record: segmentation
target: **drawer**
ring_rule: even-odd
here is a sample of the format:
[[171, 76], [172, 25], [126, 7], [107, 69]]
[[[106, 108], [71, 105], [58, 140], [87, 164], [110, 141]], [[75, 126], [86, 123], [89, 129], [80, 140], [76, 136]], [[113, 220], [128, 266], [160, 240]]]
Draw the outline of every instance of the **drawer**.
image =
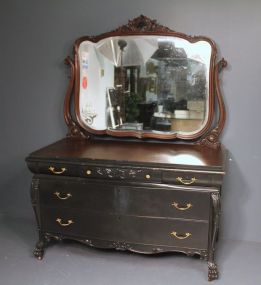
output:
[[83, 177], [103, 179], [117, 180], [146, 182], [156, 182], [160, 183], [161, 181], [161, 171], [154, 169], [133, 168], [115, 167], [100, 167], [88, 165], [81, 168], [81, 176]]
[[208, 243], [208, 236], [209, 224], [205, 222], [158, 218], [151, 218], [130, 216], [110, 215], [105, 215], [91, 212], [67, 211], [63, 209], [49, 209], [41, 208], [41, 218], [42, 230], [49, 232], [62, 234], [66, 236], [77, 236], [90, 239], [94, 238], [106, 240], [142, 244], [150, 244], [203, 249], [207, 249]]
[[74, 176], [76, 177], [80, 175], [80, 167], [76, 165], [72, 165], [67, 163], [49, 162], [51, 163], [39, 163], [37, 167], [37, 173], [54, 175], [55, 176]]
[[208, 190], [197, 187], [184, 187], [165, 185], [155, 185], [143, 186], [126, 186], [126, 182], [124, 184], [107, 181], [99, 181], [92, 179], [70, 178], [60, 177], [54, 178], [50, 177], [40, 178], [39, 189], [39, 204], [48, 207], [75, 208], [114, 214], [141, 216], [163, 217], [182, 218], [186, 219], [209, 220], [210, 204], [210, 194], [213, 189]]
[[39, 189], [39, 204], [48, 207], [70, 208], [85, 209], [95, 211], [99, 211], [107, 213], [113, 212], [116, 207], [117, 197], [117, 190], [112, 183], [96, 182], [92, 180], [87, 179], [63, 177], [51, 178], [40, 178]]
[[131, 215], [146, 216], [178, 218], [189, 219], [204, 220], [208, 221], [210, 213], [210, 192], [197, 187], [183, 187], [163, 185], [158, 185], [156, 186], [144, 187], [122, 186], [117, 186], [118, 190], [117, 196], [118, 200], [118, 213], [125, 215]]
[[166, 170], [162, 171], [162, 182], [165, 183], [180, 185], [191, 186], [221, 186], [222, 184], [223, 174], [221, 173], [206, 173], [194, 171], [183, 171], [169, 170]]
[[36, 170], [33, 164], [31, 166], [32, 171], [37, 173], [44, 174], [49, 174], [57, 176], [69, 176], [82, 177], [103, 179], [116, 180], [132, 181], [149, 182], [161, 182], [161, 171], [157, 169], [151, 169], [139, 168], [131, 167], [133, 168], [121, 167], [110, 167], [96, 166], [89, 164], [78, 164], [56, 163], [51, 162], [49, 163], [39, 163]]

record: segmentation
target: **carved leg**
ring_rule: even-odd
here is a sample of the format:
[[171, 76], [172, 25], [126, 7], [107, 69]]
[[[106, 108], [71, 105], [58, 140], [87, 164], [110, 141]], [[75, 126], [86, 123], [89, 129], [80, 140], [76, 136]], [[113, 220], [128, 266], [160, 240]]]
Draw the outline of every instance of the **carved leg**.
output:
[[45, 234], [39, 233], [39, 240], [36, 244], [36, 246], [33, 252], [34, 256], [39, 260], [42, 260], [43, 258], [44, 253], [44, 249], [47, 245], [47, 244], [50, 240]]
[[216, 264], [212, 262], [208, 262], [208, 281], [212, 281], [213, 280], [218, 279], [218, 271], [217, 266]]
[[213, 228], [211, 240], [209, 248], [208, 263], [208, 280], [211, 281], [217, 279], [218, 279], [218, 272], [217, 265], [214, 260], [215, 246], [216, 241], [217, 239], [219, 228], [220, 207], [220, 193], [216, 192], [215, 192], [211, 194], [213, 210]]

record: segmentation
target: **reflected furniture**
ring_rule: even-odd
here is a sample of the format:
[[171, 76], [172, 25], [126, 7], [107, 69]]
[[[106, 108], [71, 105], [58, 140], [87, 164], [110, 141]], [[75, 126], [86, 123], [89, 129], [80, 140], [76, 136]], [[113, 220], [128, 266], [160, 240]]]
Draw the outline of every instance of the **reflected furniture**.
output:
[[[75, 240], [92, 247], [125, 250], [145, 254], [157, 254], [165, 252], [179, 252], [191, 256], [195, 255], [208, 262], [208, 277], [210, 281], [218, 278], [218, 271], [215, 259], [215, 250], [219, 229], [222, 181], [225, 174], [226, 149], [218, 141], [225, 122], [225, 109], [219, 86], [219, 73], [226, 64], [225, 60], [216, 61], [217, 52], [214, 42], [206, 37], [194, 37], [175, 32], [142, 15], [115, 30], [95, 37], [82, 37], [74, 43], [74, 60], [67, 56], [66, 63], [70, 66], [71, 76], [64, 104], [64, 115], [68, 130], [67, 137], [30, 154], [26, 159], [28, 166], [33, 175], [31, 190], [31, 198], [38, 226], [39, 238], [34, 251], [35, 258], [42, 259], [44, 252], [50, 241], [68, 239]], [[215, 101], [219, 105], [215, 109]]]

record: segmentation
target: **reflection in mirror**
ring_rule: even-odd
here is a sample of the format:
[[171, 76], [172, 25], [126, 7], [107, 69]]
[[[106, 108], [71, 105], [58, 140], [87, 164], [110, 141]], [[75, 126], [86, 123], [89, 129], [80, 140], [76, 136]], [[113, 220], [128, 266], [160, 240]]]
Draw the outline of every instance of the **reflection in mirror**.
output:
[[82, 42], [79, 49], [80, 73], [80, 112], [82, 120], [88, 127], [97, 130], [113, 129], [118, 130], [133, 130], [151, 132], [165, 132], [190, 134], [197, 132], [204, 127], [208, 116], [209, 82], [209, 75], [211, 52], [211, 45], [205, 41], [200, 41], [193, 43], [181, 38], [167, 36], [126, 36], [106, 38], [96, 43], [89, 41]]

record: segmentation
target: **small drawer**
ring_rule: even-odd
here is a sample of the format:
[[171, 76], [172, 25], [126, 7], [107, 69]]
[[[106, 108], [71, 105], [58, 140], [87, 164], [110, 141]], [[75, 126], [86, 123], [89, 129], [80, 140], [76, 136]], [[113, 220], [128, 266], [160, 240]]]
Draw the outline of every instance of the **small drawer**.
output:
[[167, 183], [179, 185], [192, 186], [221, 186], [222, 184], [223, 175], [222, 174], [214, 173], [208, 173], [177, 171], [173, 170], [166, 170], [162, 172], [162, 181], [163, 183]]
[[161, 181], [161, 171], [152, 169], [144, 169], [130, 168], [126, 168], [118, 167], [120, 168], [112, 167], [103, 167], [89, 166], [85, 166], [82, 170], [81, 176], [83, 177], [96, 178], [104, 179], [117, 180], [134, 181], [145, 182], [156, 182], [160, 183]]
[[72, 211], [65, 211], [61, 209], [49, 209], [41, 208], [42, 216], [42, 228], [44, 231], [58, 233], [65, 235], [81, 236], [88, 239], [95, 238], [113, 241], [120, 241], [139, 244], [150, 244], [192, 248], [203, 249], [207, 249], [208, 243], [208, 236], [209, 224], [205, 222], [190, 221], [170, 219], [128, 216], [112, 215], [104, 215], [99, 213]]
[[44, 174], [48, 174], [58, 176], [79, 176], [80, 170], [79, 172], [79, 167], [78, 167], [74, 165], [59, 163], [54, 162], [56, 163], [49, 162], [51, 163], [39, 163], [38, 166], [38, 173]]

